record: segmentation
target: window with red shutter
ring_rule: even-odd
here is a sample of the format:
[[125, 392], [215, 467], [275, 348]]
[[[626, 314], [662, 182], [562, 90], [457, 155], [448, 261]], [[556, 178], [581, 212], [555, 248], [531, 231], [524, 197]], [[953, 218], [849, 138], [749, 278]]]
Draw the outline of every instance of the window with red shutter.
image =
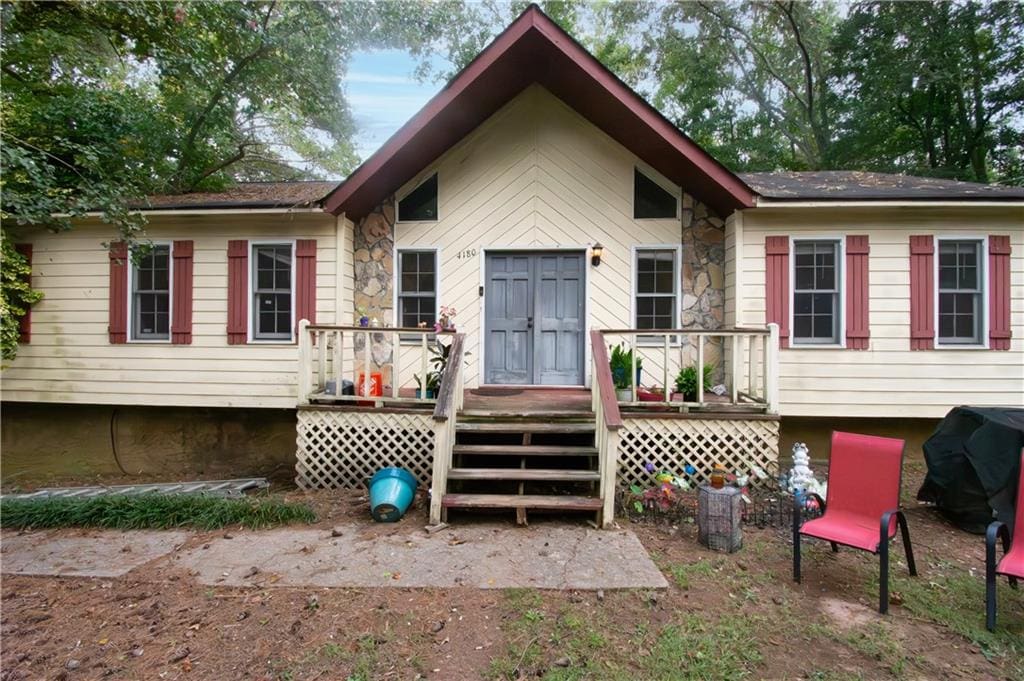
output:
[[848, 235], [845, 242], [846, 262], [846, 343], [847, 349], [866, 350], [869, 346], [870, 331], [869, 324], [869, 237], [865, 235]]
[[173, 289], [171, 297], [172, 308], [171, 321], [171, 338], [173, 344], [192, 344], [193, 282], [193, 253], [194, 249], [192, 240], [173, 241], [172, 255], [173, 263], [172, 283]]
[[990, 235], [989, 240], [989, 336], [990, 348], [994, 350], [1009, 350], [1011, 339], [1010, 310], [1010, 261], [1011, 249], [1009, 235]]
[[228, 242], [228, 312], [227, 335], [229, 344], [246, 344], [248, 335], [248, 257], [249, 245], [247, 240], [233, 240]]
[[934, 322], [934, 235], [915, 235], [910, 237], [910, 350], [933, 350], [935, 337]]
[[122, 344], [127, 342], [128, 302], [128, 283], [129, 265], [127, 245], [123, 242], [113, 242], [110, 246], [108, 254], [109, 260], [108, 331], [110, 344]]
[[785, 236], [768, 236], [765, 241], [766, 263], [765, 283], [766, 289], [766, 322], [778, 324], [780, 331], [780, 345], [784, 348], [789, 347], [790, 333], [789, 324], [790, 310], [789, 287], [789, 238]]
[[295, 323], [296, 330], [299, 321], [306, 319], [312, 324], [316, 324], [316, 254], [317, 244], [315, 239], [296, 241], [296, 281], [295, 302], [296, 306]]

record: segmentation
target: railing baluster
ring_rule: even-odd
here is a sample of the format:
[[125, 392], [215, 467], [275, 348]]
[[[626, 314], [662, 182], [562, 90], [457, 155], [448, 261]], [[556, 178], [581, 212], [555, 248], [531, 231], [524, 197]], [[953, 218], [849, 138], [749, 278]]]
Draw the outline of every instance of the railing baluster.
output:
[[421, 380], [420, 389], [420, 399], [427, 399], [428, 382], [427, 371], [428, 362], [427, 337], [425, 334], [421, 336], [421, 372], [420, 376]]
[[747, 382], [747, 391], [751, 398], [756, 397], [755, 387], [756, 375], [755, 377], [756, 359], [755, 361], [756, 350], [755, 337], [747, 334], [746, 338], [748, 353]]
[[669, 359], [670, 335], [666, 333], [667, 334], [663, 334], [663, 365], [664, 381], [663, 385], [664, 395], [664, 402], [669, 404], [671, 394], [669, 387]]
[[299, 321], [299, 345], [298, 370], [299, 374], [298, 379], [298, 404], [304, 405], [309, 403], [309, 396], [312, 391], [311, 381], [312, 371], [311, 363], [312, 359], [311, 354], [309, 324], [308, 320], [304, 319]]
[[697, 388], [697, 401], [699, 405], [703, 405], [704, 399], [704, 372], [703, 368], [704, 364], [704, 336], [700, 333], [696, 333], [697, 343], [697, 355], [696, 378]]
[[769, 336], [762, 336], [761, 349], [761, 360], [760, 365], [762, 381], [762, 398], [767, 405], [770, 393], [768, 362], [768, 348], [770, 340]]
[[638, 381], [636, 376], [638, 351], [637, 338], [636, 333], [630, 335], [631, 347], [631, 356], [632, 360], [631, 373], [629, 377], [630, 383], [632, 387], [632, 402], [638, 402]]
[[335, 382], [334, 396], [340, 396], [343, 392], [343, 366], [342, 361], [343, 351], [342, 347], [343, 341], [343, 332], [339, 330], [334, 332], [334, 343], [332, 365], [333, 374]]
[[317, 345], [318, 379], [317, 392], [324, 392], [326, 385], [326, 361], [327, 353], [325, 332], [321, 330], [316, 331]]
[[370, 331], [364, 332], [364, 357], [362, 387], [361, 393], [363, 397], [369, 396], [372, 391], [371, 387], [370, 362], [372, 353], [371, 348], [372, 341]]
[[401, 343], [399, 334], [391, 334], [391, 341], [392, 371], [391, 380], [392, 388], [391, 392], [393, 398], [398, 398], [400, 390], [400, 365]]
[[741, 361], [740, 354], [740, 335], [732, 335], [732, 370], [731, 393], [731, 400], [732, 404], [737, 404], [738, 400], [738, 391], [740, 372], [740, 365]]

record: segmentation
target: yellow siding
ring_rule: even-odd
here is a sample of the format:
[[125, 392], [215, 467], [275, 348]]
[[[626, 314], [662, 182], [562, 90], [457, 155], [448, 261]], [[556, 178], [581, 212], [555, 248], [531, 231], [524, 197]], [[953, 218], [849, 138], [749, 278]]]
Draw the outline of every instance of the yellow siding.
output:
[[[398, 222], [395, 229], [396, 249], [413, 247], [440, 248], [441, 290], [440, 303], [458, 308], [457, 327], [466, 333], [470, 355], [466, 372], [467, 385], [476, 386], [481, 378], [482, 303], [477, 291], [482, 282], [483, 249], [520, 248], [586, 248], [598, 241], [605, 246], [602, 263], [596, 268], [587, 263], [587, 329], [632, 327], [631, 247], [638, 245], [678, 245], [681, 240], [681, 220], [634, 220], [632, 216], [633, 192], [633, 169], [639, 160], [541, 87], [533, 85], [396, 193], [400, 197], [436, 171], [439, 183], [439, 221], [427, 223]], [[407, 347], [402, 356], [402, 385], [411, 385], [411, 373], [418, 370], [418, 350]], [[661, 371], [655, 367], [653, 352], [645, 365], [661, 384]], [[589, 347], [586, 356], [589, 375]]]
[[[154, 240], [190, 239], [194, 241], [194, 292], [192, 345], [149, 343], [108, 344], [108, 255], [102, 244], [115, 236], [109, 227], [85, 223], [64, 234], [39, 234], [25, 240], [33, 242], [33, 285], [46, 296], [32, 308], [32, 343], [20, 347], [17, 359], [2, 373], [2, 399], [19, 401], [233, 407], [295, 407], [297, 350], [296, 344], [227, 345], [227, 241], [233, 239], [317, 239], [317, 321], [333, 323], [339, 299], [346, 308], [351, 308], [351, 256], [343, 256], [346, 267], [341, 288], [337, 284], [336, 236], [339, 222], [332, 216], [320, 214], [220, 215], [197, 217], [151, 217], [146, 234]], [[351, 251], [351, 225], [341, 227], [347, 247]]]
[[[765, 323], [765, 237], [771, 235], [807, 236], [869, 234], [870, 345], [867, 351], [836, 349], [782, 349], [780, 363], [781, 412], [788, 416], [939, 417], [958, 404], [1024, 406], [1024, 208], [1010, 207], [937, 208], [907, 207], [830, 209], [826, 207], [746, 210], [742, 216], [740, 274], [737, 300], [739, 325]], [[1011, 321], [1013, 338], [1010, 351], [956, 350], [910, 351], [909, 236], [916, 234], [979, 236], [1008, 233], [1011, 238]]]

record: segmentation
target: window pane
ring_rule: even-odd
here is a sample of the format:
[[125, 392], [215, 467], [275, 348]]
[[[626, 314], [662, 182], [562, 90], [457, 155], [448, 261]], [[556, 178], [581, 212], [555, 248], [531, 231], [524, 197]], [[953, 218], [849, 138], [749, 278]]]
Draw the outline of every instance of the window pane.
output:
[[416, 273], [418, 270], [418, 253], [416, 252], [402, 251], [400, 259], [400, 268], [403, 273]]
[[833, 311], [833, 294], [815, 294], [813, 297], [813, 312], [816, 314], [826, 314], [831, 315]]
[[797, 266], [795, 273], [795, 290], [807, 290], [813, 288], [814, 284], [814, 271], [813, 267], [805, 267]]
[[808, 315], [796, 315], [794, 318], [794, 336], [797, 338], [810, 338], [812, 325], [811, 323], [812, 317]]
[[156, 314], [156, 332], [160, 335], [167, 335], [169, 332], [169, 313], [165, 312]]
[[634, 173], [634, 218], [640, 219], [649, 218], [675, 218], [677, 214], [677, 198], [635, 168]]
[[286, 269], [277, 269], [275, 272], [275, 288], [279, 290], [290, 290], [291, 284], [290, 275], [290, 271]]
[[813, 325], [814, 337], [820, 339], [831, 339], [833, 336], [833, 319], [831, 315], [815, 315]]
[[974, 337], [974, 319], [972, 315], [963, 315], [959, 314], [955, 316], [955, 336], [959, 338], [969, 339]]
[[955, 266], [950, 267], [940, 266], [939, 271], [939, 285], [940, 289], [955, 289], [957, 286], [957, 270]]
[[819, 267], [816, 271], [816, 275], [815, 288], [820, 289], [835, 289], [835, 272], [834, 267], [830, 266]]
[[656, 279], [656, 291], [660, 293], [672, 293], [674, 289], [673, 282], [673, 274], [671, 270], [664, 272], [660, 271], [655, 275]]
[[954, 322], [955, 316], [951, 314], [939, 314], [939, 334], [940, 338], [952, 338], [954, 334]]
[[958, 287], [962, 289], [974, 289], [978, 288], [977, 279], [977, 270], [974, 265], [962, 267], [959, 272], [959, 276]]
[[638, 279], [637, 284], [639, 293], [655, 293], [655, 275], [651, 272], [642, 272], [638, 272]]
[[654, 311], [654, 299], [650, 297], [637, 297], [637, 309], [638, 315], [651, 315]]
[[437, 206], [438, 202], [437, 189], [437, 175], [434, 174], [402, 199], [398, 205], [398, 219], [404, 221], [431, 221], [437, 219]]
[[278, 311], [276, 318], [276, 331], [279, 333], [289, 333], [291, 324], [291, 314], [286, 310], [284, 311]]
[[418, 264], [420, 273], [426, 272], [433, 273], [435, 270], [435, 252], [420, 252], [418, 255]]
[[674, 298], [668, 297], [653, 298], [655, 315], [664, 316], [668, 316], [670, 319], [673, 311]]
[[435, 287], [434, 284], [434, 275], [431, 273], [422, 273], [419, 275], [418, 290], [420, 292], [433, 292]]
[[974, 308], [975, 296], [972, 294], [954, 294], [955, 304], [955, 312], [958, 314], [974, 314]]
[[944, 293], [939, 294], [939, 310], [940, 314], [953, 313], [955, 310], [954, 294]]
[[807, 293], [797, 293], [794, 297], [794, 314], [810, 314], [812, 311], [812, 300], [813, 294]]
[[259, 315], [258, 332], [262, 334], [270, 334], [274, 333], [274, 329], [275, 313], [272, 311], [264, 311], [265, 309], [262, 305]]

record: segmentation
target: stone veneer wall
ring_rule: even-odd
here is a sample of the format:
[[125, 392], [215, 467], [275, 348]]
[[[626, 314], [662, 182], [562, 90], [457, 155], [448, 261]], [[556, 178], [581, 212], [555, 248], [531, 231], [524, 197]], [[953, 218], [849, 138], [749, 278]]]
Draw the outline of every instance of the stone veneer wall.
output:
[[[681, 323], [683, 328], [717, 329], [722, 327], [724, 320], [724, 282], [725, 238], [724, 221], [703, 204], [695, 201], [690, 195], [684, 194], [682, 205], [682, 280]], [[724, 379], [722, 338], [707, 341], [705, 348], [705, 363], [716, 364], [713, 382], [718, 383]], [[697, 349], [693, 348], [691, 356], [695, 359]]]
[[[361, 310], [372, 319], [376, 318], [381, 326], [395, 326], [394, 297], [393, 293], [395, 204], [392, 196], [356, 224], [353, 241], [354, 285], [352, 319], [349, 323], [357, 323]], [[383, 373], [384, 385], [390, 385], [391, 355], [390, 339], [381, 334], [372, 339], [372, 355], [375, 368]], [[363, 339], [357, 335], [356, 342], [356, 352], [362, 352]]]

